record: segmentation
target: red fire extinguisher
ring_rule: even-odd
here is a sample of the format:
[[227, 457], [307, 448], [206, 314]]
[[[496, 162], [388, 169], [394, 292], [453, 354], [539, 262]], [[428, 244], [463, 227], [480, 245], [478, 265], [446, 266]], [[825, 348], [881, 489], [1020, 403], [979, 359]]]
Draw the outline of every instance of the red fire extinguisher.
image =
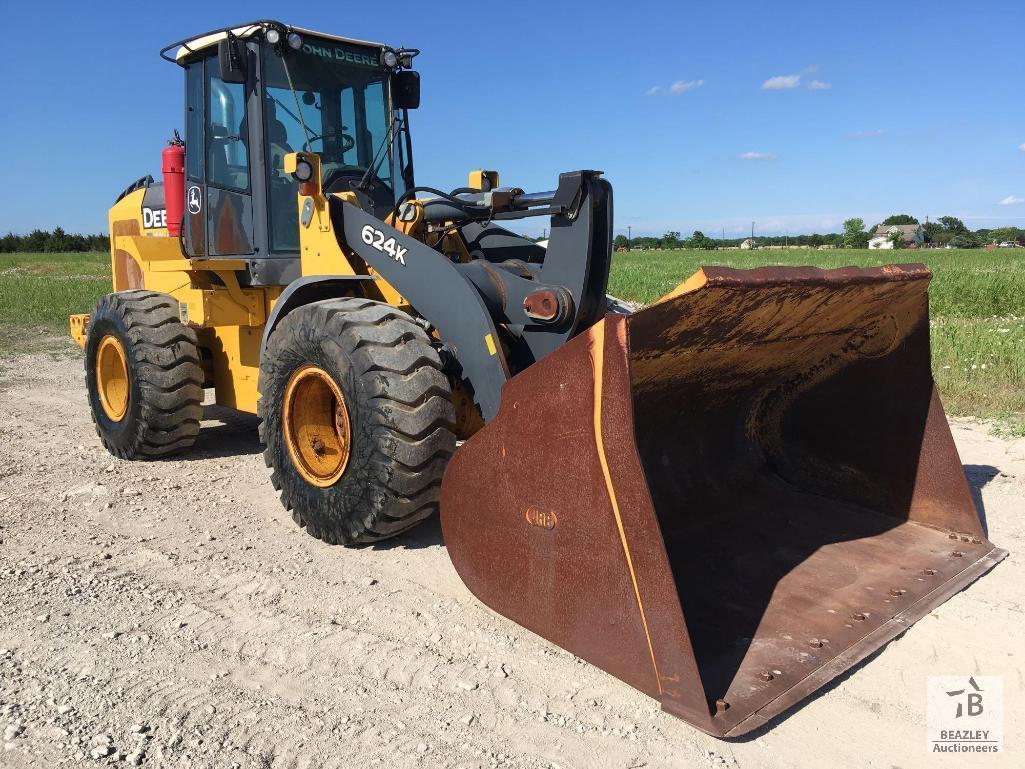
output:
[[164, 186], [167, 228], [169, 237], [180, 237], [183, 220], [185, 193], [184, 171], [185, 163], [185, 144], [175, 129], [174, 135], [162, 153], [162, 171]]

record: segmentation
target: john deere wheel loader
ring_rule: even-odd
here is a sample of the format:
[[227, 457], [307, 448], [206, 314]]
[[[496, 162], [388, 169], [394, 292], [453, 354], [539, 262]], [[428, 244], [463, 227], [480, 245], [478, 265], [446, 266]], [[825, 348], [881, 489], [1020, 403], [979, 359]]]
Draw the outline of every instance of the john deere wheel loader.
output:
[[[160, 53], [185, 72], [185, 136], [164, 150], [163, 184], [145, 176], [123, 192], [110, 212], [113, 289], [90, 314], [71, 317], [71, 334], [84, 350], [90, 404], [99, 437], [113, 454], [128, 459], [160, 457], [189, 449], [199, 431], [205, 387], [220, 405], [257, 414], [272, 482], [297, 524], [325, 542], [355, 545], [394, 536], [439, 510], [447, 549], [468, 588], [492, 608], [656, 698], [665, 710], [716, 736], [736, 736], [761, 725], [877, 649], [1004, 557], [982, 531], [930, 372], [926, 268], [915, 264], [868, 269], [704, 268], [654, 305], [631, 314], [608, 313], [605, 294], [611, 257], [612, 189], [597, 171], [562, 172], [554, 191], [530, 192], [502, 184], [494, 171], [472, 171], [466, 187], [447, 192], [416, 185], [408, 112], [419, 105], [419, 75], [410, 69], [416, 51], [311, 32], [272, 21], [256, 21], [171, 44]], [[546, 216], [551, 241], [544, 248], [501, 227], [506, 220]]]

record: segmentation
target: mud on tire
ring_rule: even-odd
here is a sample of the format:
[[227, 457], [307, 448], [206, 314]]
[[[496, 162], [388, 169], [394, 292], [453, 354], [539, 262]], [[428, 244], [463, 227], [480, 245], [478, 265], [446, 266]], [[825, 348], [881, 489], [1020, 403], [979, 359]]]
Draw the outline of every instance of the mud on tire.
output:
[[[111, 454], [126, 459], [154, 458], [182, 451], [192, 446], [200, 427], [204, 379], [195, 331], [180, 322], [177, 301], [165, 294], [143, 290], [131, 290], [106, 295], [100, 299], [90, 316], [85, 349], [86, 383], [93, 421], [101, 441]], [[123, 416], [118, 421], [111, 418], [101, 404], [97, 379], [97, 351], [103, 338], [113, 336], [123, 349], [128, 376], [128, 403]]]
[[[261, 361], [259, 415], [265, 462], [272, 470], [272, 483], [280, 492], [282, 504], [311, 535], [333, 544], [365, 544], [392, 537], [430, 516], [437, 509], [444, 467], [455, 449], [454, 414], [449, 383], [430, 337], [409, 315], [386, 304], [359, 298], [339, 298], [308, 304], [289, 313], [274, 330]], [[345, 400], [351, 435], [348, 459], [341, 477], [325, 489], [307, 481], [296, 467], [283, 433], [284, 396], [293, 375], [305, 365], [320, 368], [332, 378]]]

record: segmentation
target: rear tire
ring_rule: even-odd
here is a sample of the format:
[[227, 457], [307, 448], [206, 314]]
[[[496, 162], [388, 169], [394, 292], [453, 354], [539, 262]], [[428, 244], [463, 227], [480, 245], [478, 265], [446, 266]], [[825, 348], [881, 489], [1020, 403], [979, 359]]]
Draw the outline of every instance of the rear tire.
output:
[[[409, 315], [384, 303], [358, 298], [339, 298], [308, 304], [289, 313], [272, 333], [261, 361], [259, 415], [265, 462], [272, 470], [272, 483], [295, 521], [314, 537], [333, 544], [367, 544], [394, 536], [432, 515], [439, 505], [441, 477], [457, 442], [452, 431], [455, 421], [449, 383], [430, 337]], [[334, 403], [328, 407], [295, 403], [304, 381], [314, 379], [307, 401]]]
[[154, 458], [182, 451], [192, 446], [199, 430], [202, 413], [203, 376], [195, 331], [180, 322], [177, 302], [169, 295], [143, 290], [132, 290], [105, 295], [98, 303], [90, 316], [85, 347], [86, 382], [92, 415], [98, 436], [110, 453], [124, 459]]

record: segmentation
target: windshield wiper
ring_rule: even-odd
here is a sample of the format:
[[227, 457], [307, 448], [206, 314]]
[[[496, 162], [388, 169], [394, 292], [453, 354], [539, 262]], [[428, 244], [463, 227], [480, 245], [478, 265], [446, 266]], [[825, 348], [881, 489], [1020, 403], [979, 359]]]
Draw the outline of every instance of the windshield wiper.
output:
[[302, 111], [298, 97], [294, 88], [286, 57], [279, 53], [290, 91], [295, 102], [296, 110], [295, 116], [278, 100], [275, 97], [274, 101], [282, 107], [292, 118], [297, 120], [303, 130], [305, 139], [303, 146], [306, 151], [312, 151], [311, 146], [312, 136], [305, 124], [302, 117]]
[[389, 145], [393, 140], [397, 128], [402, 122], [402, 117], [393, 119], [386, 134], [374, 155], [372, 162], [360, 180], [353, 188], [363, 191], [367, 190], [369, 186], [369, 182], [372, 176], [378, 176], [377, 172], [381, 163], [387, 155], [382, 153], [385, 147]]

